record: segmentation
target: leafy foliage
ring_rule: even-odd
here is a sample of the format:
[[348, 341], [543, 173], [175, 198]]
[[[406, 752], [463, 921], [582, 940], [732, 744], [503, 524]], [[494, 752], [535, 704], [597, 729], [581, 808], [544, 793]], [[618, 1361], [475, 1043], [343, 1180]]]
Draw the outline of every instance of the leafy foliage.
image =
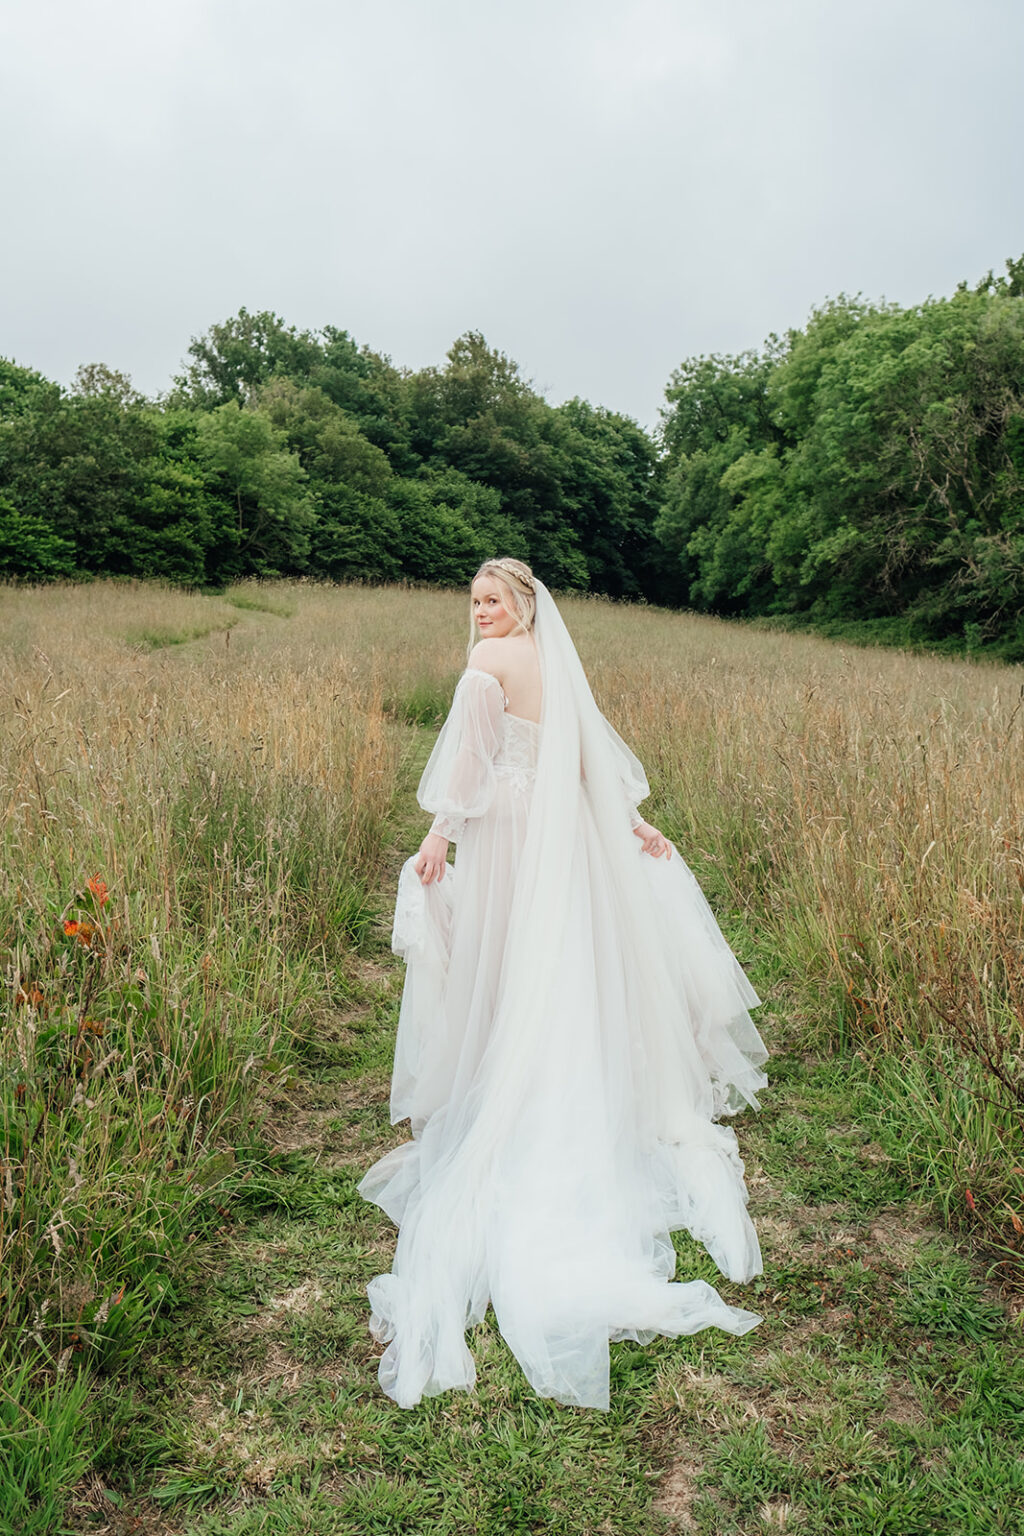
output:
[[296, 330], [273, 313], [242, 311], [191, 342], [187, 365], [164, 402], [142, 400], [128, 379], [99, 363], [81, 368], [70, 393], [11, 363], [0, 363], [0, 569], [16, 578], [43, 581], [75, 572], [160, 576], [185, 584], [216, 585], [244, 576], [312, 574], [337, 579], [407, 579], [461, 584], [483, 558], [498, 551], [530, 558], [541, 575], [557, 585], [630, 595], [646, 590], [654, 559], [656, 447], [636, 423], [577, 401], [555, 409], [535, 392], [514, 363], [473, 331], [455, 341], [444, 367], [405, 373], [334, 326], [317, 333]]
[[1020, 290], [1020, 263], [1007, 262], [1009, 275], [909, 309], [841, 297], [813, 313], [805, 330], [772, 339], [762, 353], [695, 359], [676, 371], [669, 386], [663, 424], [666, 491], [656, 530], [673, 566], [672, 598], [729, 614], [802, 616], [823, 621], [903, 621], [906, 638], [978, 647], [993, 641], [1012, 659], [1024, 653], [1024, 336], [1024, 297]]

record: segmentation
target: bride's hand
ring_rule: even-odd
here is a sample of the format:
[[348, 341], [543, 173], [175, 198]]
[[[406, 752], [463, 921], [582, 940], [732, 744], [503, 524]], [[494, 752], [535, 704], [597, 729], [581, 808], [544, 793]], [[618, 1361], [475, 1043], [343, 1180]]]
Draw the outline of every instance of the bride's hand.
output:
[[428, 833], [421, 845], [414, 863], [414, 869], [422, 884], [426, 885], [443, 878], [447, 863], [448, 840], [436, 833]]
[[672, 851], [672, 846], [660, 831], [647, 822], [641, 822], [632, 829], [635, 835], [642, 840], [643, 847], [642, 851], [647, 853], [654, 857], [659, 857], [663, 855], [670, 859]]

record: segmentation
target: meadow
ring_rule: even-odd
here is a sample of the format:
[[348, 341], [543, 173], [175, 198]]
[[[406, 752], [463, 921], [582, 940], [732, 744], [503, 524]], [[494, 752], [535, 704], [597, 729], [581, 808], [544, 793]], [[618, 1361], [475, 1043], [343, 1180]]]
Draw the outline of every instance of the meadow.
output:
[[[758, 1021], [775, 1059], [764, 1114], [738, 1122], [767, 1269], [754, 1291], [724, 1293], [766, 1314], [750, 1342], [715, 1339], [616, 1347], [613, 1414], [588, 1416], [531, 1399], [490, 1325], [478, 1330], [479, 1392], [402, 1415], [377, 1392], [362, 1287], [390, 1258], [388, 1223], [354, 1194], [362, 1167], [404, 1134], [386, 1123], [387, 1074], [401, 978], [386, 945], [396, 867], [425, 829], [411, 792], [460, 668], [469, 623], [463, 596], [412, 589], [248, 583], [216, 596], [104, 582], [0, 593], [3, 1015], [0, 1048], [0, 1530], [184, 1533], [609, 1531], [926, 1531], [956, 1510], [963, 1531], [1016, 1531], [1014, 1429], [1024, 1408], [1019, 1304], [1024, 1232], [1024, 670], [865, 648], [583, 598], [563, 607], [603, 709], [645, 762], [653, 791], [646, 809], [692, 865], [767, 1006]], [[679, 1238], [685, 1272], [713, 1276], [698, 1249]]]

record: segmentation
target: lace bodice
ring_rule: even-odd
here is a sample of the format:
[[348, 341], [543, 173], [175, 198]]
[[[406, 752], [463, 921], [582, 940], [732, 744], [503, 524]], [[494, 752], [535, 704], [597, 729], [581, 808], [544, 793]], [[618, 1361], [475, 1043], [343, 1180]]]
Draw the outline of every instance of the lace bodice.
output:
[[[486, 814], [500, 785], [519, 796], [531, 792], [536, 777], [540, 735], [540, 724], [508, 712], [508, 700], [497, 677], [483, 669], [468, 667], [461, 676], [449, 715], [420, 783], [419, 800], [423, 808], [434, 813], [431, 831], [458, 842], [469, 820]], [[636, 799], [647, 792], [646, 781], [642, 785], [622, 784], [632, 826], [643, 821], [635, 807]]]
[[510, 781], [514, 789], [524, 792], [531, 787], [536, 774], [539, 739], [539, 724], [511, 714], [506, 711], [504, 715], [502, 741], [493, 765], [498, 778]]

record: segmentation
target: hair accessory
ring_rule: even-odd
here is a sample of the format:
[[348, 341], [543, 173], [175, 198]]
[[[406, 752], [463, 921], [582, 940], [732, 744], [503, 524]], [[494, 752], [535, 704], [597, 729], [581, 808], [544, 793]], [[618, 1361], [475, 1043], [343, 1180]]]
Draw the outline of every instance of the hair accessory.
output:
[[519, 563], [502, 558], [487, 560], [486, 565], [490, 567], [500, 569], [515, 577], [532, 592], [536, 590], [534, 578], [525, 569], [519, 568]]

